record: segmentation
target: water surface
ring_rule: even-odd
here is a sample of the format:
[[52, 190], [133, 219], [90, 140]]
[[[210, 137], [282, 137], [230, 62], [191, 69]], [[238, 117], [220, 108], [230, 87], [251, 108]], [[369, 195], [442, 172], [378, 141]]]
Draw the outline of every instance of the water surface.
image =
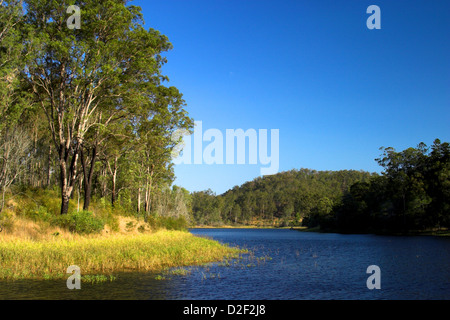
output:
[[[64, 280], [54, 281], [32, 281], [0, 282], [0, 299], [120, 299], [181, 300], [185, 299], [202, 300], [274, 300], [329, 299], [416, 299], [450, 299], [450, 238], [425, 236], [413, 237], [329, 234], [302, 232], [283, 229], [192, 229], [191, 232], [197, 235], [210, 237], [223, 243], [248, 249], [253, 253], [236, 260], [202, 267], [190, 267], [187, 275], [162, 275], [165, 279], [153, 273], [138, 273], [118, 274], [115, 282], [93, 285], [82, 283], [81, 290], [68, 290]], [[366, 282], [369, 275], [366, 271], [369, 265], [378, 265], [381, 270], [381, 290], [368, 290]]]

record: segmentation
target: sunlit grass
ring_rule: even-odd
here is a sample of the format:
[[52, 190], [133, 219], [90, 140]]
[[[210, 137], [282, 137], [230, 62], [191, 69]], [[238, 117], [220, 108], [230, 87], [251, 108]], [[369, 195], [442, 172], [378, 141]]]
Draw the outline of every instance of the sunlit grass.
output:
[[[110, 275], [116, 272], [139, 271], [145, 271], [158, 272], [170, 268], [197, 265], [224, 260], [239, 256], [240, 250], [223, 245], [213, 240], [197, 237], [187, 232], [162, 230], [152, 234], [114, 235], [106, 237], [77, 237], [73, 239], [59, 238], [35, 241], [15, 238], [4, 238], [0, 243], [0, 279], [14, 280], [19, 279], [57, 279], [67, 277], [66, 271], [69, 266], [74, 265], [80, 267], [82, 275]], [[94, 282], [106, 280], [99, 277], [90, 279]]]

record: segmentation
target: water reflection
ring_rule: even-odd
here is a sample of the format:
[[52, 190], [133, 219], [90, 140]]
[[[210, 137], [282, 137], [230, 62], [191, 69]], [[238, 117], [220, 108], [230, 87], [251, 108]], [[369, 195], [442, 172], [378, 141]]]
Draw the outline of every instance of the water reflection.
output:
[[[67, 290], [65, 280], [51, 281], [32, 281], [0, 282], [0, 299], [93, 299], [170, 300], [191, 299], [232, 300], [236, 299], [251, 300], [255, 299], [288, 300], [311, 299], [450, 299], [450, 239], [434, 237], [397, 237], [366, 235], [351, 235], [308, 233], [286, 230], [218, 229], [193, 229], [192, 233], [203, 236], [209, 236], [222, 242], [250, 249], [253, 253], [236, 260], [232, 260], [200, 267], [191, 267], [186, 274], [169, 274], [137, 273], [116, 274], [116, 281], [93, 285], [82, 283], [82, 290]], [[366, 284], [367, 277], [366, 270], [369, 265], [378, 265], [381, 269], [381, 290], [368, 290]]]

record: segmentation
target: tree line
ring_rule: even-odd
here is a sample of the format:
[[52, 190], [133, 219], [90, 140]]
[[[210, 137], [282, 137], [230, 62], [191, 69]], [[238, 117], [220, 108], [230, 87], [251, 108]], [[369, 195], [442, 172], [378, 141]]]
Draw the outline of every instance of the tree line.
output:
[[[0, 0], [0, 186], [2, 193], [1, 210], [4, 206], [5, 194], [15, 185], [43, 188], [51, 188], [57, 184], [61, 199], [61, 215], [69, 213], [69, 201], [77, 193], [83, 197], [83, 208], [88, 211], [92, 196], [108, 198], [113, 206], [120, 205], [132, 211], [149, 213], [168, 198], [167, 191], [174, 178], [171, 156], [177, 142], [171, 138], [177, 129], [193, 130], [193, 121], [188, 115], [182, 93], [175, 87], [168, 85], [169, 78], [161, 72], [167, 60], [163, 55], [173, 47], [166, 36], [151, 28], [145, 29], [141, 8], [130, 4], [127, 0], [83, 1], [80, 16], [80, 29], [68, 28], [67, 21], [70, 16], [66, 9], [76, 1], [22, 0]], [[181, 188], [169, 190], [173, 199], [187, 194]], [[159, 203], [152, 203], [156, 196]]]
[[199, 224], [243, 224], [256, 223], [270, 225], [299, 225], [304, 218], [316, 214], [328, 214], [346, 191], [357, 181], [368, 181], [373, 174], [366, 172], [353, 170], [331, 171], [319, 171], [307, 169], [296, 169], [269, 176], [259, 177], [252, 181], [236, 187], [221, 195], [216, 195], [210, 190], [192, 193], [192, 211], [193, 219]]
[[338, 171], [317, 171], [308, 169], [294, 170], [256, 179], [241, 186], [237, 186], [221, 195], [216, 195], [210, 190], [192, 193], [192, 214], [196, 223], [217, 225], [226, 224], [246, 224], [258, 222], [262, 225], [283, 226], [303, 226], [328, 231], [351, 232], [405, 232], [450, 228], [450, 145], [437, 139], [431, 146], [421, 143], [415, 148], [411, 148], [398, 152], [392, 148], [382, 148], [382, 155], [376, 160], [383, 169], [381, 174], [350, 170]]
[[409, 148], [399, 152], [392, 148], [382, 148], [383, 153], [376, 161], [384, 168], [381, 176], [373, 177], [370, 181], [354, 183], [333, 211], [334, 216], [322, 217], [324, 226], [350, 232], [359, 231], [415, 231], [448, 229], [450, 225], [450, 144], [436, 139], [431, 146], [421, 143], [415, 148]]

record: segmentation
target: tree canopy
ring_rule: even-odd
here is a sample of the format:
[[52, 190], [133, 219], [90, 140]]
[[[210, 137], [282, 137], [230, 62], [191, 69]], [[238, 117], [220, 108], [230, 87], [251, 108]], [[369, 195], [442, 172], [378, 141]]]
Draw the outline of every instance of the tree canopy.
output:
[[[68, 214], [70, 201], [78, 187], [84, 195], [84, 209], [88, 210], [92, 194], [104, 197], [109, 193], [112, 205], [127, 191], [134, 208], [142, 208], [139, 199], [142, 190], [146, 197], [144, 212], [150, 212], [151, 197], [172, 185], [173, 171], [170, 155], [174, 144], [169, 138], [176, 129], [191, 129], [193, 121], [188, 115], [182, 93], [177, 88], [167, 85], [169, 78], [161, 72], [167, 60], [163, 55], [173, 47], [166, 36], [151, 28], [145, 29], [141, 8], [123, 0], [85, 1], [81, 3], [74, 1], [25, 0], [21, 1], [0, 1], [0, 98], [2, 153], [14, 154], [6, 141], [14, 141], [25, 135], [33, 150], [22, 150], [23, 155], [27, 154], [28, 164], [13, 175], [17, 183], [40, 187], [58, 184], [61, 195], [61, 214]], [[79, 26], [74, 28], [70, 26], [73, 10], [68, 10], [77, 4], [81, 7], [78, 12]], [[24, 163], [23, 159], [8, 158], [9, 163]], [[11, 130], [16, 125], [20, 130]]]

